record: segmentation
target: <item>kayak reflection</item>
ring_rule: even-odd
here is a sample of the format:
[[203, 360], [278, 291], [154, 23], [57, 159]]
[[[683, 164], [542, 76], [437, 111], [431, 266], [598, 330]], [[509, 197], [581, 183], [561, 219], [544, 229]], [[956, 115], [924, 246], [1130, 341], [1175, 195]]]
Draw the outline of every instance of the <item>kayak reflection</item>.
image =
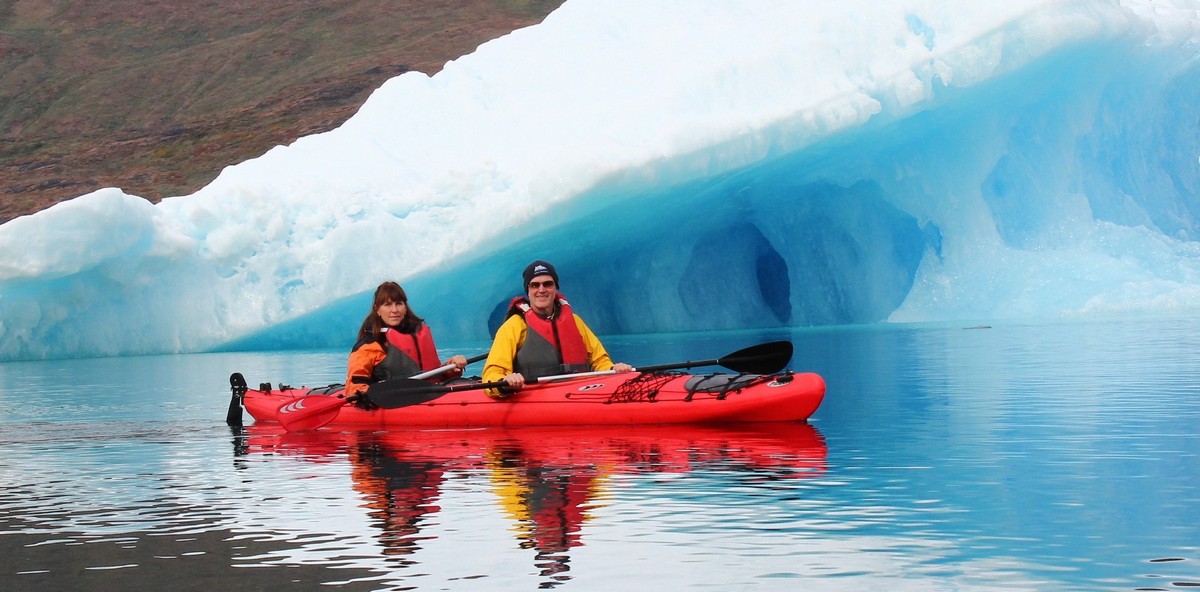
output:
[[660, 426], [485, 428], [469, 430], [351, 431], [287, 432], [275, 424], [254, 425], [236, 429], [235, 454], [279, 454], [323, 463], [344, 456], [350, 462], [353, 488], [363, 496], [365, 508], [381, 529], [379, 537], [384, 553], [405, 566], [414, 562], [410, 556], [420, 548], [422, 524], [439, 511], [440, 487], [450, 473], [485, 472], [505, 516], [513, 522], [518, 546], [535, 551], [535, 566], [551, 584], [569, 579], [569, 549], [583, 545], [582, 531], [591, 510], [606, 503], [606, 485], [614, 475], [681, 473], [702, 469], [751, 474], [766, 481], [820, 476], [825, 470], [827, 450], [821, 433], [810, 424], [784, 422], [727, 426]]

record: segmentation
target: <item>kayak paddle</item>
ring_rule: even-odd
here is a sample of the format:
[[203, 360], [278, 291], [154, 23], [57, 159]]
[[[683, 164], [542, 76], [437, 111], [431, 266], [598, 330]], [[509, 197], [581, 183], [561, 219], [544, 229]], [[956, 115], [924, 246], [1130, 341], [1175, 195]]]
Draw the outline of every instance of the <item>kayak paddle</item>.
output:
[[[276, 413], [277, 420], [286, 431], [299, 431], [319, 428], [333, 420], [343, 406], [357, 400], [364, 395], [374, 403], [377, 398], [375, 391], [378, 387], [395, 381], [384, 381], [370, 385], [364, 393], [348, 397], [341, 396], [313, 395], [299, 397], [282, 405]], [[454, 364], [447, 364], [438, 368], [418, 374], [412, 378], [404, 380], [427, 385], [431, 384], [420, 379], [436, 376], [455, 367]], [[485, 359], [488, 354], [484, 353], [467, 359], [468, 364]], [[386, 400], [392, 400], [386, 393], [377, 397]]]
[[[691, 368], [702, 366], [719, 365], [739, 373], [758, 374], [771, 374], [782, 370], [792, 358], [794, 345], [787, 341], [775, 341], [744, 348], [717, 359], [664, 364], [634, 368], [632, 372], [640, 373]], [[386, 381], [374, 384], [368, 394], [372, 402], [382, 408], [389, 409], [427, 402], [448, 393], [470, 390], [491, 389], [507, 387], [509, 383], [502, 381], [448, 385], [432, 385], [422, 380], [405, 379]], [[594, 376], [616, 374], [613, 370], [547, 376], [526, 380], [527, 385]]]

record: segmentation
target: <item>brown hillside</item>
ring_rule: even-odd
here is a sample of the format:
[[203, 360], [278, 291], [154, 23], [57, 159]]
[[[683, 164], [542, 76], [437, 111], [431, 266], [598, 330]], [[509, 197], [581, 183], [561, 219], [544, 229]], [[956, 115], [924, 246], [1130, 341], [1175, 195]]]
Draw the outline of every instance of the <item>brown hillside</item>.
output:
[[340, 126], [385, 79], [412, 69], [432, 75], [445, 64], [512, 30], [538, 23], [564, 0], [191, 0], [183, 3], [169, 0], [0, 0], [0, 223], [100, 188], [114, 186], [151, 200], [191, 193], [212, 180], [223, 167], [260, 155], [273, 146]]

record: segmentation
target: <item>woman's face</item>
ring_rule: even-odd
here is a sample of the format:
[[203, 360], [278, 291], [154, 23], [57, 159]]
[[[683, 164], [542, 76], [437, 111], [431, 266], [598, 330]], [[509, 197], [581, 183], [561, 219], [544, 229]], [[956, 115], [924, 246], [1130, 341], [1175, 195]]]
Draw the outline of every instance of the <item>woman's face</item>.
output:
[[376, 311], [383, 324], [389, 326], [397, 326], [402, 322], [407, 313], [407, 304], [404, 302], [399, 302], [388, 300], [379, 306]]

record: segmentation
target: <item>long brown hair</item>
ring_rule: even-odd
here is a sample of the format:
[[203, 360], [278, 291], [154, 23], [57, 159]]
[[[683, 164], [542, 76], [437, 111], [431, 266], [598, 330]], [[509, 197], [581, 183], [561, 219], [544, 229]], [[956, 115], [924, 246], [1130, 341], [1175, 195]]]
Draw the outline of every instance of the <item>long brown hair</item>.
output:
[[[360, 339], [370, 333], [371, 339], [382, 344], [386, 339], [382, 330], [385, 326], [377, 313], [379, 307], [388, 302], [395, 302], [408, 304], [407, 294], [397, 282], [387, 281], [380, 284], [375, 291], [372, 306], [363, 322], [360, 332]], [[409, 304], [404, 318], [396, 328], [404, 333], [415, 333], [425, 321], [417, 315]]]

